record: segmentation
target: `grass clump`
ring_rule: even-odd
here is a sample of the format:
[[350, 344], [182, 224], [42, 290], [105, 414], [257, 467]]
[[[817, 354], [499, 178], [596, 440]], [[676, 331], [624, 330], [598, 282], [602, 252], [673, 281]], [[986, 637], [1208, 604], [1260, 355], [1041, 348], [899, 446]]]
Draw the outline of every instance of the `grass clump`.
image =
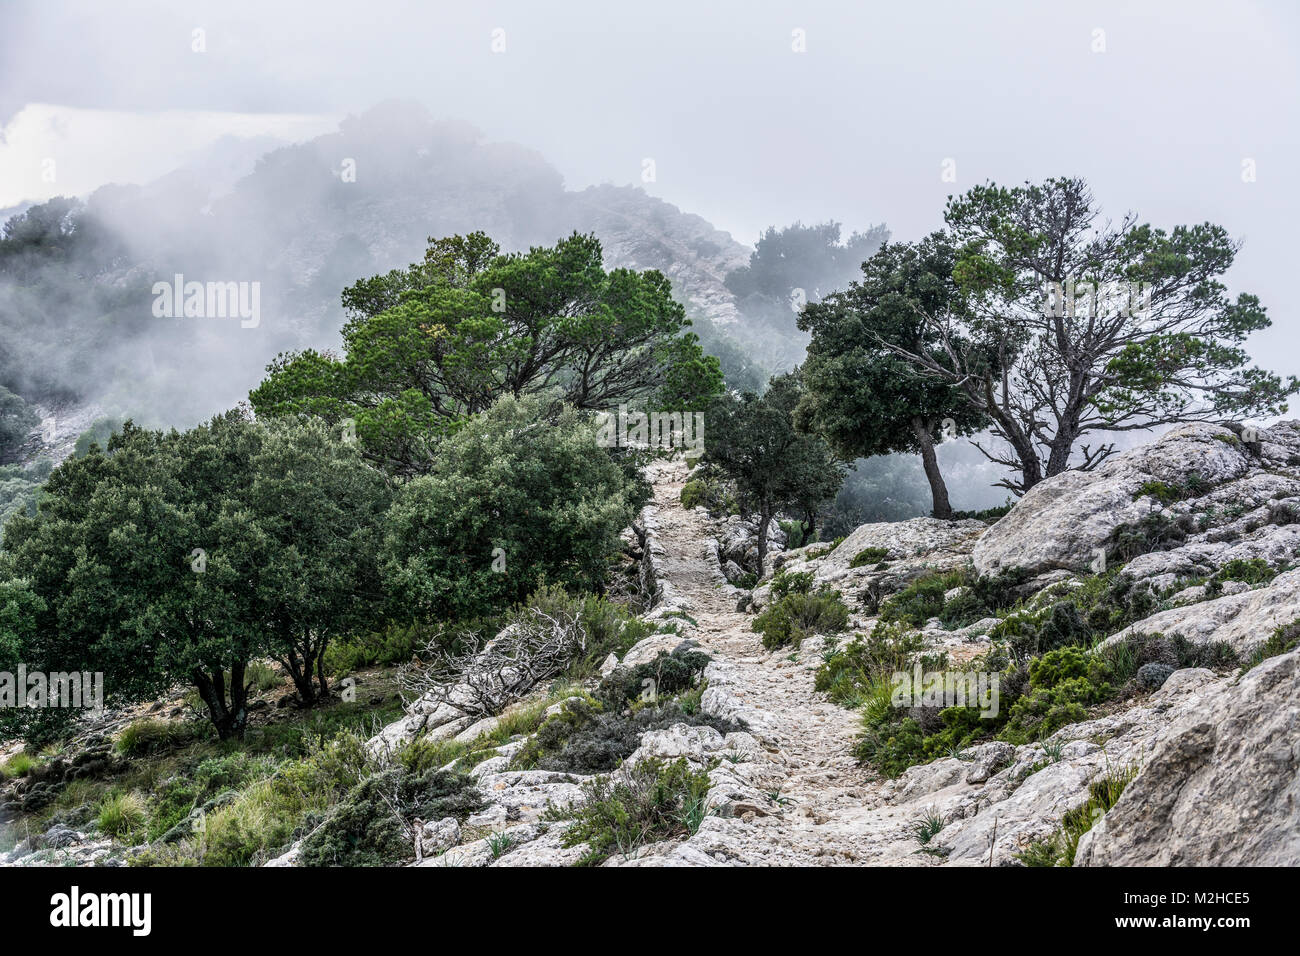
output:
[[1138, 768], [1134, 765], [1111, 771], [1089, 785], [1089, 795], [1084, 804], [1065, 813], [1056, 831], [1046, 839], [1035, 841], [1015, 857], [1026, 866], [1073, 866], [1080, 838], [1093, 827], [1098, 820], [1116, 804], [1126, 787], [1137, 776]]
[[574, 821], [564, 835], [565, 845], [571, 847], [586, 843], [589, 848], [578, 865], [596, 865], [616, 854], [628, 859], [639, 847], [658, 841], [689, 836], [697, 831], [706, 814], [705, 799], [710, 786], [707, 772], [694, 770], [684, 757], [670, 764], [655, 758], [643, 761], [629, 771], [625, 779], [600, 778], [583, 786], [586, 800], [576, 808], [562, 811]]
[[115, 740], [115, 747], [120, 754], [127, 757], [139, 757], [156, 754], [183, 746], [210, 735], [206, 723], [197, 721], [171, 721], [158, 718], [144, 718], [133, 722], [122, 729]]
[[116, 840], [127, 841], [143, 832], [146, 820], [146, 811], [145, 802], [139, 794], [134, 792], [123, 792], [108, 795], [99, 806], [97, 813], [97, 821], [100, 832]]
[[12, 756], [0, 766], [0, 779], [12, 779], [25, 776], [30, 773], [37, 765], [37, 761], [25, 751], [20, 751]]

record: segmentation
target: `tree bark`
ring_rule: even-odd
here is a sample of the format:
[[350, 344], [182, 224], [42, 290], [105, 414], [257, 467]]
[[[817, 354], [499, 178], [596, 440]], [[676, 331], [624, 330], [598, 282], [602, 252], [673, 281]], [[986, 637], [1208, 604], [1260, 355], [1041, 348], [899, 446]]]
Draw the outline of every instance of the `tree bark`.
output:
[[230, 700], [227, 704], [224, 674], [220, 667], [208, 673], [199, 668], [192, 672], [192, 679], [209, 711], [210, 718], [221, 740], [243, 737], [247, 719], [245, 676], [245, 662], [232, 663], [231, 674]]
[[764, 577], [766, 555], [768, 550], [767, 535], [772, 517], [771, 509], [764, 505], [760, 510], [760, 520], [758, 528], [758, 540], [757, 544], [758, 554], [758, 579], [760, 583]]
[[925, 473], [932, 493], [932, 515], [937, 518], [951, 520], [953, 514], [947, 489], [940, 470], [929, 425], [919, 417], [913, 417], [911, 425], [919, 447]]

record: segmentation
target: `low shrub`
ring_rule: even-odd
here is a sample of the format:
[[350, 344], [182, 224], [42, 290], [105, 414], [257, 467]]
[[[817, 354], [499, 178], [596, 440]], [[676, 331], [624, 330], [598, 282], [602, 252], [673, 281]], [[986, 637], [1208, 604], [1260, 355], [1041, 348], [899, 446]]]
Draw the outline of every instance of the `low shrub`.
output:
[[685, 482], [680, 495], [680, 502], [685, 510], [691, 510], [705, 503], [706, 493], [706, 484], [701, 478]]
[[1034, 576], [1027, 569], [1014, 567], [1000, 571], [993, 575], [972, 577], [961, 592], [943, 603], [938, 616], [945, 627], [951, 629], [968, 626], [982, 619], [994, 617], [1015, 605], [1019, 598], [1019, 589]]
[[580, 865], [597, 865], [615, 854], [628, 858], [640, 846], [668, 839], [691, 836], [698, 828], [706, 814], [704, 802], [710, 786], [708, 773], [692, 769], [685, 757], [671, 763], [653, 759], [641, 762], [628, 773], [625, 780], [600, 777], [584, 786], [586, 800], [575, 809], [564, 811], [574, 822], [564, 834], [565, 845], [571, 847], [586, 843], [590, 849], [580, 861]]
[[1195, 529], [1195, 520], [1188, 514], [1175, 516], [1159, 510], [1150, 512], [1137, 522], [1119, 525], [1113, 533], [1107, 548], [1108, 560], [1121, 564], [1143, 554], [1163, 551], [1178, 547]]
[[371, 633], [350, 635], [345, 638], [332, 641], [326, 647], [323, 664], [326, 673], [336, 678], [340, 678], [366, 668], [378, 666], [394, 666], [411, 660], [421, 636], [421, 629], [413, 626], [392, 625], [385, 630]]
[[1253, 585], [1266, 583], [1274, 578], [1277, 573], [1263, 558], [1252, 559], [1234, 559], [1227, 562], [1215, 572], [1212, 578], [1213, 582], [1235, 581]]
[[1023, 744], [1046, 737], [1062, 726], [1087, 718], [1087, 707], [1108, 699], [1116, 692], [1109, 682], [1114, 675], [1113, 667], [1100, 656], [1090, 654], [1078, 646], [1067, 646], [1049, 652], [1029, 663], [1029, 690], [1009, 707], [1007, 726], [999, 734], [999, 738], [1015, 744]]
[[743, 724], [686, 708], [681, 701], [667, 701], [657, 705], [619, 711], [606, 711], [582, 699], [567, 703], [561, 712], [546, 720], [511, 763], [515, 769], [537, 769], [585, 774], [606, 773], [615, 769], [640, 746], [640, 738], [647, 732], [666, 729], [680, 723], [696, 726], [709, 726], [723, 735], [744, 729]]
[[814, 634], [830, 635], [842, 632], [848, 627], [849, 611], [842, 601], [839, 593], [825, 585], [815, 591], [793, 591], [776, 600], [753, 620], [751, 629], [763, 635], [762, 642], [768, 650], [784, 646], [799, 647], [805, 638]]
[[411, 819], [436, 820], [452, 815], [462, 821], [469, 815], [483, 808], [483, 799], [472, 779], [468, 775], [438, 770], [413, 775], [400, 766], [390, 768], [365, 779], [328, 813], [324, 821], [302, 841], [301, 861], [304, 866], [384, 866], [396, 864], [414, 856]]
[[656, 697], [671, 697], [688, 690], [696, 684], [711, 659], [707, 653], [680, 648], [671, 654], [661, 652], [651, 661], [632, 668], [618, 667], [602, 680], [593, 695], [609, 709], [620, 710], [649, 690]]
[[858, 552], [853, 558], [850, 563], [850, 568], [858, 568], [879, 563], [888, 557], [888, 549], [877, 547], [868, 547]]
[[922, 577], [912, 582], [880, 606], [879, 619], [885, 622], [899, 622], [915, 627], [922, 627], [928, 620], [939, 616], [943, 609], [945, 592], [963, 583], [964, 576], [948, 574], [930, 574]]

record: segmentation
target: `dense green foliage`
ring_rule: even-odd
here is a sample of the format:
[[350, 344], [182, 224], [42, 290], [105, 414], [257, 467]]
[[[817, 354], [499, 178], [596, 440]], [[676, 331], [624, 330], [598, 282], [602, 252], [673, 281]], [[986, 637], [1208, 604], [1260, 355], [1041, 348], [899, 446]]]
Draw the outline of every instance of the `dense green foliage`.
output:
[[879, 225], [843, 238], [840, 223], [828, 222], [806, 226], [798, 222], [784, 228], [769, 227], [758, 239], [748, 264], [728, 273], [725, 284], [734, 295], [744, 319], [734, 333], [761, 364], [775, 371], [786, 371], [797, 365], [807, 338], [797, 327], [797, 316], [806, 303], [814, 303], [847, 284], [862, 263], [889, 237], [888, 229]]
[[527, 396], [549, 391], [581, 410], [608, 410], [627, 403], [697, 410], [723, 387], [717, 359], [703, 354], [666, 279], [660, 272], [603, 269], [600, 243], [592, 236], [573, 235], [551, 247], [535, 247], [526, 253], [505, 255], [483, 232], [432, 241], [423, 262], [355, 283], [342, 296], [350, 318], [343, 330], [344, 354], [340, 359], [311, 349], [278, 357], [249, 399], [260, 416], [307, 412], [354, 429], [365, 455], [396, 475], [422, 474], [434, 468], [431, 444], [505, 396]]
[[773, 380], [772, 387], [761, 398], [751, 393], [738, 398], [726, 396], [715, 401], [709, 411], [705, 460], [735, 484], [742, 510], [758, 515], [757, 544], [760, 576], [766, 559], [768, 527], [781, 509], [795, 509], [804, 520], [807, 532], [811, 534], [821, 504], [833, 497], [843, 478], [843, 468], [820, 438], [797, 432], [791, 416], [798, 399], [798, 381], [788, 376]]
[[245, 670], [252, 657], [267, 653], [280, 657], [308, 695], [320, 653], [335, 632], [373, 616], [379, 599], [374, 551], [387, 496], [384, 480], [318, 422], [258, 424], [233, 411], [183, 434], [144, 431], [128, 424], [108, 448], [66, 461], [49, 476], [38, 515], [14, 517], [5, 528], [3, 576], [10, 590], [9, 606], [29, 609], [22, 654], [32, 669], [104, 671], [111, 702], [120, 703], [151, 696], [177, 681], [195, 684], [221, 736], [240, 735], [246, 720]]
[[545, 583], [560, 584], [575, 590], [598, 590], [606, 578], [609, 557], [618, 551], [618, 534], [627, 527], [648, 495], [644, 481], [627, 473], [597, 442], [595, 430], [573, 410], [561, 410], [550, 418], [543, 399], [504, 397], [439, 445], [434, 469], [401, 487], [387, 520], [383, 556], [386, 581], [394, 602], [416, 616], [462, 619], [503, 611]]

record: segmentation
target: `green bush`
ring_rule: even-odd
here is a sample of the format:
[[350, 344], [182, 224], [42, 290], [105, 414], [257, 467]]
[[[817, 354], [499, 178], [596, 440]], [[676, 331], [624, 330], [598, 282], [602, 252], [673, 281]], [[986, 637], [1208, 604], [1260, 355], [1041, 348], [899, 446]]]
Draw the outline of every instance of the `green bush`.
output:
[[711, 659], [709, 654], [680, 648], [671, 654], [661, 652], [651, 661], [632, 668], [618, 667], [602, 681], [593, 695], [608, 708], [619, 710], [642, 695], [647, 686], [652, 686], [657, 697], [667, 698], [688, 690], [696, 684]]
[[791, 571], [780, 571], [774, 575], [770, 585], [771, 598], [775, 601], [793, 593], [806, 594], [812, 591], [814, 584], [814, 573], [810, 571], [795, 572]]
[[1108, 559], [1117, 563], [1123, 563], [1143, 554], [1164, 551], [1178, 547], [1195, 529], [1195, 522], [1188, 514], [1174, 516], [1162, 511], [1151, 511], [1137, 522], [1119, 525], [1112, 534], [1107, 550]]
[[1110, 698], [1116, 692], [1109, 682], [1115, 673], [1111, 664], [1100, 656], [1091, 654], [1076, 646], [1067, 646], [1050, 651], [1029, 664], [1029, 691], [1010, 706], [1007, 725], [998, 736], [1002, 739], [1015, 744], [1023, 744], [1046, 737], [1062, 726], [1086, 719], [1088, 707]]
[[937, 715], [937, 725], [933, 732], [926, 733], [917, 717], [912, 714], [926, 709], [913, 708], [900, 717], [897, 711], [886, 712], [883, 720], [869, 711], [864, 712], [863, 729], [855, 747], [855, 753], [860, 761], [873, 767], [884, 776], [891, 778], [899, 776], [910, 766], [947, 756], [953, 756], [991, 734], [1002, 719], [982, 718], [978, 708], [953, 706], [921, 715], [928, 720]]
[[832, 635], [843, 631], [848, 625], [849, 613], [838, 592], [825, 585], [815, 591], [790, 591], [770, 605], [752, 621], [752, 630], [762, 634], [763, 646], [769, 649], [790, 645], [797, 649], [805, 638], [814, 634]]
[[550, 417], [548, 403], [541, 398], [515, 399], [506, 397], [472, 419], [438, 446], [436, 471], [403, 484], [388, 514], [383, 554], [386, 590], [403, 613], [460, 621], [500, 614], [544, 584], [559, 584], [580, 592], [599, 591], [608, 574], [611, 557], [620, 552], [620, 532], [629, 525], [649, 495], [645, 481], [628, 473], [599, 444], [591, 425], [570, 408]]
[[680, 500], [683, 508], [690, 510], [705, 503], [706, 485], [702, 479], [695, 479], [685, 483], [680, 494]]
[[575, 809], [564, 811], [574, 822], [564, 835], [565, 846], [588, 845], [589, 849], [579, 863], [583, 865], [597, 865], [615, 854], [628, 857], [640, 846], [668, 839], [690, 836], [697, 830], [706, 813], [704, 802], [710, 787], [708, 773], [692, 769], [685, 757], [670, 764], [654, 758], [641, 762], [627, 774], [627, 779], [614, 781], [607, 777], [600, 777], [584, 786], [586, 800]]

